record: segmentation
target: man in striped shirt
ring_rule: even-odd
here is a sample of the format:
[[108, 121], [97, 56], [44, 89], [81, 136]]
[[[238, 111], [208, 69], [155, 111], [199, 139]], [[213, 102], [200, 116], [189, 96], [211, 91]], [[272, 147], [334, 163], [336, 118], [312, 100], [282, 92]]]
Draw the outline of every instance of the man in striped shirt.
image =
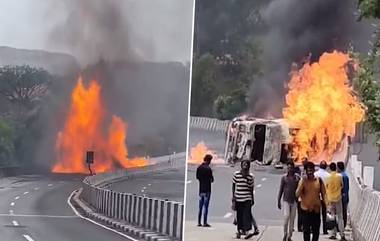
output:
[[237, 223], [237, 238], [240, 238], [242, 234], [246, 235], [245, 239], [248, 239], [254, 235], [257, 235], [258, 233], [257, 227], [255, 227], [255, 231], [250, 234], [246, 234], [252, 229], [253, 219], [251, 208], [254, 203], [254, 197], [253, 193], [254, 185], [254, 176], [250, 172], [250, 161], [241, 161], [241, 170], [234, 173], [233, 180], [232, 190], [233, 200], [235, 202]]

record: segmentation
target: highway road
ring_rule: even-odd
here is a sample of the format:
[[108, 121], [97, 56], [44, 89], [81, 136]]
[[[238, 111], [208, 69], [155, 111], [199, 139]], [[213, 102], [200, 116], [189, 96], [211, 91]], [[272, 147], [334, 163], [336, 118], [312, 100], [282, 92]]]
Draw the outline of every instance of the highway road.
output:
[[54, 175], [45, 176], [37, 175], [30, 175], [26, 176], [22, 176], [0, 179], [0, 241], [102, 241], [114, 241], [137, 240], [132, 238], [130, 239], [96, 225], [76, 216], [67, 202], [72, 191], [78, 188], [82, 179], [80, 176]]
[[173, 169], [157, 172], [156, 173], [119, 182], [111, 184], [108, 188], [119, 192], [131, 193], [139, 195], [144, 195], [148, 197], [156, 198], [161, 199], [166, 199], [174, 201], [183, 202], [184, 198], [185, 172], [185, 166], [177, 169]]
[[[277, 193], [281, 177], [285, 171], [283, 170], [277, 170], [271, 167], [254, 166], [251, 170], [255, 176], [255, 204], [253, 211], [259, 225], [282, 225], [282, 211], [278, 210], [276, 204]], [[214, 164], [212, 167], [214, 174], [215, 181], [212, 187], [211, 201], [209, 211], [210, 223], [216, 222], [225, 223], [232, 223], [233, 219], [233, 214], [231, 210], [231, 194], [232, 184], [231, 182], [233, 174], [239, 167], [234, 168], [224, 165]], [[190, 129], [189, 140], [190, 146], [195, 146], [198, 142], [202, 141], [220, 157], [223, 157], [225, 136], [221, 133], [216, 133], [202, 130]], [[190, 165], [188, 169], [187, 186], [186, 215], [186, 220], [196, 221], [198, 206], [198, 183], [195, 177], [196, 165]]]

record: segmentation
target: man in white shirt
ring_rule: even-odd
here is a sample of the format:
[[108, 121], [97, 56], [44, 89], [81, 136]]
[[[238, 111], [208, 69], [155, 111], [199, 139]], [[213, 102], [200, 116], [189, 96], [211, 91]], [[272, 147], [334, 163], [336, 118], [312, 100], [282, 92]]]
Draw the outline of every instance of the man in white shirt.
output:
[[[323, 180], [324, 185], [326, 185], [326, 183], [329, 177], [330, 177], [330, 173], [325, 169], [327, 169], [327, 165], [326, 161], [321, 161], [319, 168], [319, 170], [315, 172], [315, 176], [321, 178], [322, 182]], [[327, 214], [326, 203], [322, 202], [322, 211], [323, 229], [323, 234], [328, 234], [328, 231], [326, 227], [326, 218]]]

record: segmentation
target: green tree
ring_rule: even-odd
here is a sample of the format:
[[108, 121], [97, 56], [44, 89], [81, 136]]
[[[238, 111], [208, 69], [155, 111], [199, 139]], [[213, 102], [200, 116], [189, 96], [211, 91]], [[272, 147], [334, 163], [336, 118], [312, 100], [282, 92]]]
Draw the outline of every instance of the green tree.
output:
[[210, 54], [207, 53], [203, 55], [194, 63], [192, 81], [191, 107], [191, 114], [197, 116], [210, 116], [212, 113], [213, 101], [216, 96], [216, 88], [217, 70], [217, 66], [215, 58]]
[[360, 18], [364, 17], [365, 18], [380, 18], [380, 2], [377, 0], [359, 0], [359, 2]]
[[12, 162], [14, 157], [14, 133], [11, 124], [6, 121], [2, 119], [0, 119], [0, 166], [2, 165], [6, 165]]
[[47, 91], [51, 78], [50, 74], [46, 71], [42, 69], [38, 69], [25, 65], [23, 66], [5, 66], [0, 69], [0, 93], [11, 105], [13, 114], [21, 121], [26, 117], [34, 112], [40, 101]]
[[[366, 121], [365, 125], [369, 127], [370, 131], [374, 133], [376, 137], [376, 143], [380, 152], [380, 87], [379, 83], [380, 71], [380, 32], [378, 29], [375, 33], [375, 41], [372, 50], [367, 56], [360, 56], [357, 52], [353, 56], [358, 59], [360, 64], [360, 67], [354, 80], [355, 89], [358, 90], [360, 97], [367, 108]], [[377, 0], [359, 0], [359, 6], [361, 17], [368, 18], [380, 18], [380, 2]]]
[[[191, 114], [205, 116], [223, 118], [231, 118], [244, 111], [242, 107], [247, 106], [245, 101], [250, 85], [260, 74], [261, 65], [259, 60], [261, 52], [259, 43], [256, 41], [256, 37], [261, 30], [262, 26], [262, 21], [259, 10], [260, 7], [268, 2], [263, 0], [251, 1], [221, 0], [217, 2], [210, 0], [196, 0], [194, 44], [191, 110]], [[210, 70], [205, 70], [208, 66]]]
[[242, 89], [237, 89], [232, 92], [231, 95], [219, 95], [215, 101], [214, 104], [214, 109], [215, 117], [220, 118], [218, 119], [226, 120], [231, 119], [242, 113], [247, 110], [246, 94], [246, 90]]

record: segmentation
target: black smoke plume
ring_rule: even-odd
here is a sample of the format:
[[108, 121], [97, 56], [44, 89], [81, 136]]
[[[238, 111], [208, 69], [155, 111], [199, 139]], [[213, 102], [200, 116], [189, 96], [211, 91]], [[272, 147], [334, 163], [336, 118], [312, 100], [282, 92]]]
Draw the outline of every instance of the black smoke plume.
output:
[[292, 63], [300, 64], [306, 58], [310, 58], [311, 61], [317, 61], [323, 52], [335, 50], [347, 51], [351, 44], [358, 50], [365, 51], [368, 47], [368, 42], [372, 30], [369, 24], [357, 21], [356, 6], [355, 1], [349, 0], [310, 0], [306, 1], [300, 0], [271, 0], [261, 11], [265, 31], [261, 36], [261, 41], [263, 45], [263, 76], [252, 83], [250, 91], [250, 112], [256, 116], [265, 117], [269, 115], [277, 117], [281, 117], [285, 99], [287, 81], [290, 79], [289, 74]]

